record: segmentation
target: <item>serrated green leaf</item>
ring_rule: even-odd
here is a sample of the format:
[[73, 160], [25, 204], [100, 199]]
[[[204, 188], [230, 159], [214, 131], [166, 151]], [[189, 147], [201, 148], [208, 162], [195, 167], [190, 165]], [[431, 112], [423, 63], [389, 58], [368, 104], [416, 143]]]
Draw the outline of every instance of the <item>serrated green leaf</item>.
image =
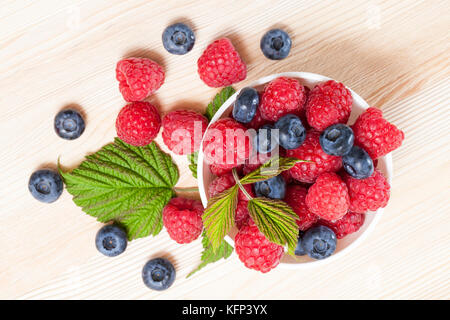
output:
[[206, 266], [207, 265], [218, 261], [223, 258], [226, 259], [230, 256], [233, 251], [233, 247], [229, 243], [224, 240], [223, 239], [219, 246], [216, 250], [213, 250], [209, 240], [205, 232], [203, 232], [202, 235], [203, 236], [202, 240], [202, 244], [204, 249], [202, 253], [201, 260], [202, 261], [197, 267], [197, 268], [190, 272], [187, 276], [187, 278]]
[[254, 198], [248, 202], [248, 209], [251, 217], [260, 231], [264, 234], [269, 241], [283, 246], [287, 245], [289, 254], [293, 255], [297, 242], [299, 230], [296, 221], [299, 217], [293, 212], [292, 208], [283, 201], [279, 200], [270, 199], [262, 197]]
[[194, 153], [187, 155], [189, 163], [189, 169], [191, 170], [193, 177], [197, 179], [197, 170], [198, 156], [198, 152], [194, 152]]
[[210, 199], [202, 217], [207, 237], [210, 239], [212, 250], [216, 251], [219, 247], [224, 237], [229, 231], [234, 224], [234, 216], [237, 204], [238, 186], [236, 185]]
[[214, 98], [212, 102], [208, 104], [205, 114], [205, 115], [210, 122], [211, 120], [217, 111], [229, 97], [230, 97], [235, 93], [235, 89], [230, 86], [223, 88]]
[[154, 142], [144, 147], [131, 146], [116, 138], [114, 142], [105, 146], [97, 152], [88, 156], [79, 166], [70, 173], [59, 170], [64, 180], [67, 190], [73, 197], [73, 201], [88, 214], [95, 217], [101, 222], [107, 222], [113, 220], [118, 222], [126, 229], [129, 240], [152, 235], [157, 235], [162, 230], [162, 211], [164, 207], [174, 195], [173, 189], [179, 178], [178, 170], [170, 155], [164, 153]]

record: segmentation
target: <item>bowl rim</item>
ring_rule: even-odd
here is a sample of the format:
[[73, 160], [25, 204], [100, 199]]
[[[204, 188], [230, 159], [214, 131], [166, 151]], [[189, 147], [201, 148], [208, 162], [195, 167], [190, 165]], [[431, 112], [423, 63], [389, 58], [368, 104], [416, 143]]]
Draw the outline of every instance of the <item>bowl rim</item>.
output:
[[[286, 263], [280, 262], [279, 267], [285, 269], [297, 269], [314, 267], [324, 265], [332, 262], [346, 255], [364, 241], [371, 233], [382, 217], [384, 210], [381, 208], [374, 212], [374, 217], [367, 228], [351, 243], [347, 246], [326, 259], [309, 261], [300, 263]], [[255, 87], [265, 84], [278, 77], [289, 77], [306, 79], [310, 81], [326, 81], [334, 79], [316, 73], [304, 72], [284, 72], [270, 75], [257, 79], [245, 87]], [[203, 169], [204, 156], [203, 153], [203, 138], [200, 145], [198, 156], [197, 171], [200, 198], [203, 205], [206, 209], [207, 203], [207, 198], [204, 184]], [[208, 130], [210, 125], [219, 119], [235, 100], [237, 96], [242, 88], [236, 91], [233, 95], [229, 97], [217, 111], [209, 123], [206, 130]], [[391, 184], [393, 173], [393, 165], [391, 152], [383, 157], [385, 161], [388, 182]], [[369, 108], [369, 104], [360, 96], [347, 86], [345, 87], [350, 90], [354, 101], [364, 109]], [[227, 234], [224, 239], [234, 248], [234, 240]]]

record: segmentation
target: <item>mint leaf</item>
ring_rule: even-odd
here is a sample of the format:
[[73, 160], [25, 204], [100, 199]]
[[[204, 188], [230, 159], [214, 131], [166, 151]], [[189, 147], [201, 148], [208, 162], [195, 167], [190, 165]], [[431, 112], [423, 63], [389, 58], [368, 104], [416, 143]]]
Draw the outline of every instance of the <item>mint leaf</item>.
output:
[[193, 177], [197, 179], [197, 171], [198, 155], [198, 151], [191, 154], [187, 155], [189, 163], [189, 169], [190, 169], [193, 176]]
[[202, 261], [197, 268], [190, 272], [187, 276], [187, 278], [206, 266], [207, 265], [218, 261], [223, 258], [226, 259], [230, 256], [233, 251], [233, 247], [227, 242], [223, 240], [215, 251], [213, 250], [209, 240], [205, 232], [203, 232], [202, 235], [203, 236], [202, 243], [204, 249], [202, 253], [201, 260]]
[[105, 146], [97, 152], [88, 156], [79, 166], [70, 173], [59, 170], [64, 180], [67, 190], [73, 197], [74, 203], [82, 208], [84, 212], [95, 217], [101, 222], [107, 222], [113, 220], [118, 222], [126, 229], [129, 240], [152, 235], [157, 235], [162, 230], [162, 211], [164, 207], [174, 195], [173, 188], [179, 178], [178, 170], [170, 155], [164, 153], [154, 142], [144, 147], [131, 146], [116, 138], [114, 142]]
[[205, 115], [210, 122], [214, 115], [217, 111], [229, 97], [230, 97], [236, 92], [235, 89], [230, 86], [223, 88], [214, 98], [212, 102], [208, 104], [205, 114]]

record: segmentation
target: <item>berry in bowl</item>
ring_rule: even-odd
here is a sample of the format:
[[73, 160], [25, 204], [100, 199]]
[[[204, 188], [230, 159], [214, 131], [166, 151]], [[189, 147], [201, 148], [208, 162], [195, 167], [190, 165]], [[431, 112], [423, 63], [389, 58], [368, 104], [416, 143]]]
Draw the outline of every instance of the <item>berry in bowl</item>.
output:
[[321, 75], [303, 72], [289, 72], [264, 77], [237, 92], [224, 103], [212, 118], [203, 138], [199, 152], [197, 173], [202, 204], [206, 207], [204, 221], [206, 233], [213, 244], [223, 238], [234, 246], [240, 260], [249, 268], [263, 272], [267, 272], [279, 265], [288, 268], [301, 268], [330, 262], [347, 253], [365, 238], [375, 226], [389, 200], [392, 175], [392, 159], [390, 153], [401, 145], [404, 138], [403, 132], [383, 118], [381, 110], [370, 107], [360, 96], [340, 83]]

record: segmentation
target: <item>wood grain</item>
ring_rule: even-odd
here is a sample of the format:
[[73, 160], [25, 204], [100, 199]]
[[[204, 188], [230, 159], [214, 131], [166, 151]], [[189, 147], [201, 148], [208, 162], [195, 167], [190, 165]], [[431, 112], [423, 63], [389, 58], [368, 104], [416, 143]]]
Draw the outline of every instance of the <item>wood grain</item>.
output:
[[[450, 299], [450, 182], [449, 148], [450, 50], [450, 3], [446, 1], [268, 1], [176, 1], [172, 0], [134, 1], [109, 0], [83, 1], [25, 1], [1, 0], [0, 67], [0, 165], [0, 298], [51, 299], [158, 299], [253, 298], [258, 299], [367, 298]], [[164, 66], [167, 81], [151, 100], [165, 113], [176, 108], [189, 108], [202, 111], [217, 91], [204, 85], [196, 74], [196, 60], [208, 43], [221, 36], [229, 36], [248, 65], [248, 77], [237, 88], [270, 73], [289, 71], [307, 71], [326, 75], [343, 82], [357, 92], [372, 105], [383, 109], [385, 116], [405, 131], [406, 137], [403, 147], [393, 153], [395, 176], [393, 182], [391, 200], [380, 223], [371, 236], [351, 253], [331, 265], [299, 271], [276, 269], [265, 276], [244, 268], [236, 256], [210, 266], [187, 281], [185, 277], [199, 261], [201, 246], [200, 241], [182, 246], [175, 244], [164, 231], [157, 237], [133, 241], [123, 255], [114, 259], [105, 258], [96, 252], [93, 240], [100, 224], [77, 208], [66, 191], [55, 204], [45, 205], [34, 200], [27, 191], [28, 177], [36, 168], [55, 165], [59, 155], [63, 165], [69, 168], [77, 165], [87, 153], [96, 151], [115, 137], [114, 120], [123, 103], [114, 76], [115, 63], [124, 56], [150, 57]], [[150, 256], [164, 256], [174, 260], [178, 274], [174, 286], [166, 292], [151, 292], [144, 286], [140, 277], [141, 268]], [[183, 21], [193, 25], [197, 39], [193, 51], [184, 56], [169, 55], [161, 46], [161, 33], [168, 23]], [[52, 123], [55, 113], [68, 105], [80, 108], [87, 118], [87, 129], [81, 138], [70, 142], [59, 139], [53, 132]], [[284, 28], [292, 35], [294, 44], [290, 56], [282, 61], [269, 61], [260, 53], [259, 40], [263, 33], [274, 26]], [[188, 169], [185, 157], [175, 156], [182, 175], [178, 186], [191, 186], [196, 184]]]

